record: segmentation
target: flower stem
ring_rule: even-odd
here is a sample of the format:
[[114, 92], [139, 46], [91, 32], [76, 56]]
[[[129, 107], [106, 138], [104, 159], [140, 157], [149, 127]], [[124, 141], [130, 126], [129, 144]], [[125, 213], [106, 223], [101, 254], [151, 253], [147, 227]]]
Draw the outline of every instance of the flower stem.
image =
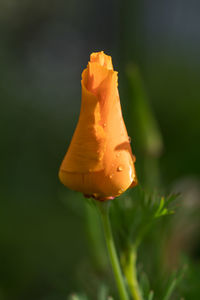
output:
[[127, 279], [128, 284], [131, 292], [131, 294], [134, 300], [141, 300], [143, 299], [140, 291], [139, 284], [137, 278], [136, 260], [137, 256], [136, 249], [137, 248], [133, 247], [128, 251], [128, 257], [126, 257], [126, 261], [124, 265], [124, 272]]
[[107, 202], [101, 202], [97, 203], [100, 213], [104, 230], [105, 238], [110, 259], [118, 289], [121, 300], [129, 300], [129, 298], [125, 285], [124, 281], [119, 262], [114, 242], [110, 223], [109, 216], [109, 201], [105, 201]]

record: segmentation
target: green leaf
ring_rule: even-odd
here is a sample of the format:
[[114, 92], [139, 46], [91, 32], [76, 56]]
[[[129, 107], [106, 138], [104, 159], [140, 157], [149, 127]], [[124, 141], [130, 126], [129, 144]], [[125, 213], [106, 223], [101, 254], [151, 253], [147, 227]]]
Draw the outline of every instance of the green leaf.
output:
[[129, 191], [128, 191], [118, 199], [115, 199], [111, 208], [111, 216], [113, 224], [115, 227], [115, 231], [118, 232], [118, 237], [120, 245], [124, 248], [131, 244], [136, 244], [138, 246], [143, 239], [148, 233], [154, 224], [162, 217], [170, 215], [174, 213], [171, 207], [172, 202], [178, 197], [175, 195], [171, 195], [168, 197], [161, 196], [155, 192], [151, 193], [147, 192], [139, 186]]
[[180, 284], [181, 280], [182, 280], [186, 270], [187, 266], [184, 266], [184, 267], [180, 269], [172, 275], [172, 278], [170, 280], [164, 296], [163, 299], [164, 300], [170, 300], [171, 297], [174, 291], [178, 284]]
[[140, 285], [143, 296], [144, 294], [144, 299], [148, 299], [147, 298], [150, 292], [150, 283], [148, 277], [146, 273], [142, 272], [142, 273], [139, 279], [140, 279]]
[[172, 195], [167, 198], [161, 197], [161, 199], [158, 207], [155, 213], [154, 217], [157, 218], [161, 217], [162, 216], [169, 215], [174, 213], [174, 211], [167, 207], [177, 198], [177, 195]]
[[80, 295], [76, 294], [71, 294], [68, 298], [68, 300], [88, 300], [88, 298], [84, 295], [78, 294]]
[[148, 298], [148, 300], [153, 300], [154, 296], [154, 292], [152, 291], [150, 291]]
[[99, 290], [98, 296], [98, 300], [107, 300], [108, 294], [108, 287], [104, 285], [102, 285]]
[[128, 84], [128, 89], [131, 101], [130, 104], [130, 121], [134, 120], [134, 126], [130, 126], [131, 130], [133, 127], [133, 135], [138, 146], [143, 152], [148, 154], [149, 156], [158, 157], [161, 152], [163, 147], [163, 143], [162, 136], [151, 106], [145, 89], [143, 80], [140, 73], [139, 68], [133, 64], [129, 64], [126, 69], [127, 80]]

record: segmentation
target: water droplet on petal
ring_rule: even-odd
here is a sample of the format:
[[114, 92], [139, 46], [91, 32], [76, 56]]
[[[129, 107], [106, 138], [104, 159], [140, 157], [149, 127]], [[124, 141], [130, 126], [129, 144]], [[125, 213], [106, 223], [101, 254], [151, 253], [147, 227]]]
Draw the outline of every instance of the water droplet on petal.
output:
[[124, 192], [123, 188], [122, 190], [121, 188], [119, 191], [118, 189], [118, 194], [120, 194]]
[[104, 129], [106, 127], [106, 123], [104, 123], [103, 125]]
[[117, 169], [118, 172], [120, 172], [124, 169], [120, 166], [118, 166]]
[[130, 144], [131, 142], [131, 137], [128, 137], [128, 140]]

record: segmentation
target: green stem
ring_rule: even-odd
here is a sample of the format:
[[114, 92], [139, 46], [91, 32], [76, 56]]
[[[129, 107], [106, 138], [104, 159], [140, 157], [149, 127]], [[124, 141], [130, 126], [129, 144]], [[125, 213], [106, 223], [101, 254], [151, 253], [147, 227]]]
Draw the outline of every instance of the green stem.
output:
[[137, 258], [136, 248], [134, 247], [132, 247], [128, 252], [127, 256], [125, 259], [124, 268], [124, 272], [127, 279], [128, 284], [131, 292], [131, 294], [134, 300], [141, 300], [143, 299], [141, 294], [139, 284], [137, 278], [136, 260]]
[[169, 300], [177, 284], [177, 280], [175, 278], [169, 287], [165, 296], [163, 300]]
[[101, 217], [104, 230], [105, 238], [110, 259], [114, 274], [118, 289], [121, 300], [129, 300], [129, 297], [127, 292], [126, 289], [124, 281], [119, 262], [114, 243], [111, 227], [109, 217], [109, 201], [105, 201], [107, 202], [99, 202], [98, 205]]
[[107, 260], [105, 256], [105, 252], [106, 250], [103, 243], [104, 239], [100, 224], [100, 221], [98, 217], [98, 211], [97, 211], [95, 206], [90, 203], [86, 202], [85, 204], [86, 222], [86, 230], [89, 246], [89, 250], [92, 252], [90, 253], [92, 260], [93, 258], [93, 263], [96, 269], [100, 272], [101, 272], [105, 271], [107, 263]]

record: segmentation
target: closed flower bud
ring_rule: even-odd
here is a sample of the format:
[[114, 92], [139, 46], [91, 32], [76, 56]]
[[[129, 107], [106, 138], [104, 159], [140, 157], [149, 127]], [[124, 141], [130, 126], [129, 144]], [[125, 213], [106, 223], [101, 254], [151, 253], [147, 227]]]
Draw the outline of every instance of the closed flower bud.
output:
[[85, 195], [102, 201], [115, 198], [129, 188], [137, 185], [137, 180], [134, 166], [135, 158], [132, 153], [129, 139], [122, 115], [118, 89], [118, 79], [117, 72], [113, 70], [111, 57], [101, 52], [91, 54], [87, 68], [83, 71], [81, 84], [82, 86], [82, 100], [80, 114], [78, 123], [68, 150], [61, 165], [59, 172], [59, 178], [64, 185], [73, 190], [81, 192]]

